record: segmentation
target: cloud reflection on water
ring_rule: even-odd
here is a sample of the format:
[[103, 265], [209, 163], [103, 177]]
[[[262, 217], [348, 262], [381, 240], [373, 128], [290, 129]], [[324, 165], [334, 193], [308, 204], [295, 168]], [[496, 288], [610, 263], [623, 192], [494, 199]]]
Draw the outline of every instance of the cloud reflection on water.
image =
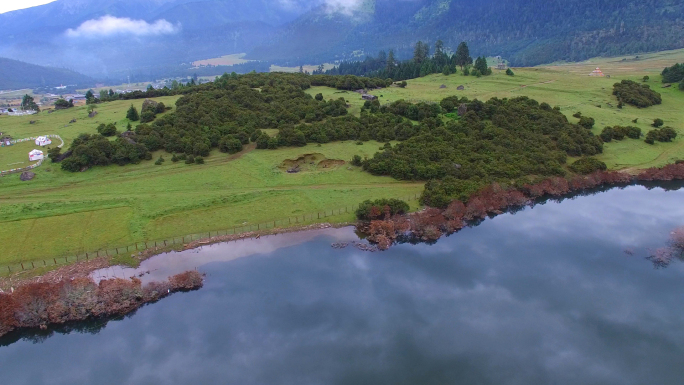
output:
[[[200, 269], [209, 274], [206, 286], [200, 291], [176, 295], [144, 308], [125, 320], [110, 323], [98, 334], [56, 335], [37, 345], [22, 341], [0, 349], [2, 384], [26, 383], [171, 384], [204, 383], [284, 384], [645, 384], [679, 384], [684, 377], [679, 358], [684, 353], [683, 264], [656, 271], [645, 258], [645, 250], [663, 244], [672, 228], [684, 223], [684, 191], [647, 190], [637, 186], [557, 203], [550, 202], [512, 215], [503, 215], [429, 245], [400, 245], [384, 253], [365, 253], [350, 247], [339, 251], [329, 247], [332, 241], [352, 236], [348, 228], [310, 240], [305, 236], [289, 244], [264, 244], [261, 250], [208, 248]], [[635, 248], [634, 257], [623, 253], [625, 247]], [[231, 258], [251, 254], [250, 258]]]

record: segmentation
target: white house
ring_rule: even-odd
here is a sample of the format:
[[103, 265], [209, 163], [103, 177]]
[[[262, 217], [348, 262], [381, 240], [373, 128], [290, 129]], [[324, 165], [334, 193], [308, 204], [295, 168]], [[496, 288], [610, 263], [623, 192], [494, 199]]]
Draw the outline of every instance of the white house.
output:
[[51, 139], [46, 136], [40, 136], [35, 139], [35, 144], [39, 146], [44, 146], [48, 145], [52, 143]]
[[35, 149], [30, 152], [29, 153], [29, 160], [31, 161], [35, 161], [42, 160], [44, 157], [43, 152], [39, 150]]

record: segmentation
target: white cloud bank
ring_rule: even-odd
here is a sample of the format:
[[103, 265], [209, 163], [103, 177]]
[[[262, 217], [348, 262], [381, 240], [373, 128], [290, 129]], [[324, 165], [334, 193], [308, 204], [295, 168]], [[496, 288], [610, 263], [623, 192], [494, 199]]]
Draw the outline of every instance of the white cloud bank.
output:
[[143, 20], [133, 20], [129, 18], [119, 18], [111, 16], [104, 16], [98, 19], [94, 19], [83, 22], [77, 29], [69, 29], [65, 32], [67, 36], [76, 38], [81, 37], [89, 38], [106, 37], [117, 35], [150, 36], [170, 34], [177, 33], [180, 29], [180, 25], [176, 26], [163, 19], [150, 23]]

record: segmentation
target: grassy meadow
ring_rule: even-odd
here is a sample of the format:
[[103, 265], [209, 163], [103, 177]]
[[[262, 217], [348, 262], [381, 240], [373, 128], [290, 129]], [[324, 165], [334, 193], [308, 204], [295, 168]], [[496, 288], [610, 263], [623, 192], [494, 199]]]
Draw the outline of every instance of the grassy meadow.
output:
[[[493, 70], [493, 75], [479, 78], [457, 74], [447, 76], [436, 74], [408, 81], [407, 88], [392, 87], [371, 92], [378, 97], [382, 105], [401, 99], [416, 101], [437, 102], [448, 96], [456, 95], [485, 101], [493, 97], [506, 98], [525, 96], [560, 107], [562, 112], [572, 121], [577, 121], [572, 115], [578, 111], [597, 120], [592, 132], [598, 135], [605, 126], [632, 125], [641, 128], [644, 134], [652, 129], [650, 125], [655, 118], [662, 118], [666, 125], [676, 129], [680, 135], [674, 142], [649, 145], [640, 140], [626, 139], [620, 142], [615, 141], [605, 144], [604, 153], [597, 157], [606, 163], [610, 169], [632, 169], [659, 166], [684, 158], [684, 92], [678, 90], [676, 84], [666, 89], [660, 81], [660, 73], [664, 67], [684, 61], [684, 49], [643, 55], [613, 58], [600, 58], [578, 63], [562, 63], [530, 68], [512, 68], [516, 76], [507, 76], [503, 71]], [[617, 100], [612, 94], [612, 85], [624, 78], [641, 82], [644, 75], [651, 77], [647, 84], [662, 95], [663, 104], [642, 109], [627, 105], [622, 109], [617, 109]], [[350, 113], [359, 114], [363, 101], [358, 93], [341, 91], [324, 87], [314, 87], [307, 91], [311, 94], [322, 93], [326, 99], [344, 97], [351, 105]], [[598, 66], [608, 77], [593, 77], [587, 76]], [[461, 84], [465, 90], [456, 90]], [[631, 121], [638, 119], [636, 124]]]
[[[320, 154], [330, 160], [350, 160], [353, 155], [372, 156], [382, 144], [368, 141], [361, 146], [349, 141], [274, 150], [256, 150], [250, 145], [241, 154], [229, 155], [214, 150], [203, 165], [172, 163], [170, 154], [162, 153], [166, 160], [161, 166], [154, 165], [154, 161], [144, 161], [138, 165], [96, 167], [81, 173], [64, 172], [55, 164], [47, 162], [35, 170], [36, 178], [29, 182], [20, 182], [18, 173], [0, 179], [0, 244], [4, 245], [0, 258], [0, 265], [30, 260], [67, 255], [140, 242], [259, 223], [350, 206], [370, 198], [407, 196], [422, 192], [422, 183], [405, 183], [386, 177], [373, 176], [347, 164], [326, 168], [320, 167], [290, 175], [281, 168], [283, 161], [307, 154]], [[0, 130], [18, 138], [58, 132], [68, 144], [81, 132], [95, 133], [97, 124], [116, 120], [119, 129], [125, 129], [127, 121], [124, 117], [131, 101], [118, 101], [99, 105], [97, 117], [90, 119], [84, 106], [31, 117], [0, 117]], [[329, 218], [335, 221], [353, 220], [350, 213]], [[173, 106], [174, 97], [156, 99]], [[37, 124], [29, 124], [28, 119], [38, 119]], [[73, 118], [77, 118], [77, 123], [67, 124]], [[154, 159], [162, 155], [161, 151], [154, 154]], [[142, 99], [135, 102], [139, 109]]]
[[[228, 155], [214, 150], [203, 165], [172, 163], [170, 154], [156, 152], [151, 160], [137, 165], [97, 167], [81, 173], [68, 173], [48, 161], [36, 170], [35, 180], [21, 183], [17, 174], [0, 178], [0, 266], [18, 262], [68, 255], [129, 244], [276, 220], [354, 205], [366, 199], [410, 196], [421, 192], [424, 184], [398, 181], [388, 177], [372, 176], [347, 163], [330, 167], [304, 167], [302, 172], [290, 175], [282, 163], [310, 153], [318, 159], [349, 161], [353, 155], [372, 156], [382, 144], [370, 141], [361, 146], [349, 141], [274, 150], [255, 150], [252, 144], [238, 154]], [[532, 68], [515, 68], [513, 78], [496, 69], [492, 76], [480, 78], [438, 74], [409, 81], [406, 88], [395, 87], [374, 91], [382, 103], [403, 99], [414, 101], [438, 101], [447, 96], [460, 95], [483, 100], [524, 95], [557, 106], [572, 120], [576, 111], [596, 119], [595, 134], [607, 125], [633, 125], [632, 120], [638, 118], [637, 126], [647, 133], [653, 118], [661, 118], [681, 134], [673, 143], [648, 145], [641, 140], [627, 139], [606, 144], [601, 158], [612, 169], [631, 169], [662, 165], [684, 157], [684, 116], [682, 112], [684, 93], [675, 88], [662, 88], [659, 73], [665, 66], [684, 61], [684, 50], [634, 57], [598, 59], [581, 63], [562, 63]], [[119, 130], [124, 130], [128, 122], [124, 115], [132, 102], [140, 110], [144, 100], [105, 102], [97, 106], [98, 115], [88, 119], [86, 106], [23, 117], [0, 116], [0, 131], [18, 138], [58, 133], [65, 141], [65, 149], [79, 133], [95, 133], [98, 124], [115, 122]], [[622, 79], [640, 80], [645, 74], [651, 77], [649, 84], [664, 96], [662, 105], [641, 109], [629, 106], [618, 110], [611, 86]], [[327, 98], [345, 97], [351, 106], [350, 113], [358, 115], [363, 102], [359, 94], [322, 87], [315, 87], [307, 91], [313, 95], [320, 92]], [[27, 161], [31, 144], [0, 149], [0, 166]], [[598, 65], [611, 78], [594, 78], [587, 75]], [[342, 222], [354, 219], [350, 213], [326, 219]], [[173, 107], [178, 97], [164, 97], [157, 100]], [[162, 154], [167, 161], [158, 166], [153, 163]]]

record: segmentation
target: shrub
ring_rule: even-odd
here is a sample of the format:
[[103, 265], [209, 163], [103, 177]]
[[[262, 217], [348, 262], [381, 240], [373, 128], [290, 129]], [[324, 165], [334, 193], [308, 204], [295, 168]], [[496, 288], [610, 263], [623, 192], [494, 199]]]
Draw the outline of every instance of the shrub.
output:
[[117, 130], [115, 125], [112, 123], [110, 123], [106, 125], [104, 124], [100, 124], [97, 128], [98, 133], [99, 133], [104, 136], [108, 137], [113, 136], [117, 134]]
[[156, 116], [154, 111], [149, 109], [146, 110], [141, 113], [140, 118], [141, 123], [146, 123], [154, 121], [154, 120]]
[[196, 164], [204, 164], [205, 162], [203, 157], [201, 156], [196, 156], [194, 160]]
[[583, 157], [573, 163], [569, 166], [570, 170], [576, 173], [585, 175], [590, 174], [597, 171], [603, 171], [607, 170], [606, 164], [592, 157]]
[[56, 163], [60, 161], [61, 159], [61, 148], [59, 147], [53, 147], [47, 151], [49, 157], [52, 163]]
[[179, 159], [175, 153], [172, 156], [171, 160], [174, 164], [175, 163], [179, 161]]
[[132, 121], [136, 121], [140, 120], [140, 116], [136, 108], [135, 108], [132, 103], [131, 105], [127, 112], [126, 117], [128, 119]]
[[243, 150], [243, 145], [239, 140], [231, 136], [227, 136], [222, 138], [219, 144], [219, 150], [230, 154], [234, 154]]
[[595, 124], [595, 120], [594, 119], [589, 117], [581, 116], [578, 123], [581, 126], [587, 129], [591, 129], [594, 125]]
[[650, 77], [647, 75], [643, 77], [642, 80], [644, 82], [646, 82], [650, 80]]
[[362, 160], [361, 156], [357, 155], [354, 155], [351, 161], [351, 164], [355, 166], [361, 166], [362, 164]]
[[404, 88], [407, 86], [407, 82], [405, 81], [403, 81], [399, 83], [399, 87]]
[[195, 159], [193, 155], [188, 155], [185, 161], [185, 164], [191, 164], [195, 163]]
[[506, 75], [510, 76], [514, 76], [514, 72], [509, 68], [506, 71]]
[[380, 199], [373, 201], [367, 200], [361, 203], [355, 212], [358, 220], [368, 220], [381, 219], [389, 216], [406, 213], [409, 209], [409, 205], [404, 201], [396, 199]]
[[677, 134], [675, 130], [669, 127], [665, 127], [663, 128], [653, 129], [646, 134], [645, 142], [649, 144], [653, 144], [657, 141], [664, 142], [670, 142], [676, 138]]
[[641, 129], [636, 127], [628, 126], [616, 126], [612, 127], [605, 127], [600, 135], [601, 139], [605, 142], [609, 142], [614, 139], [615, 140], [621, 140], [627, 137], [634, 139], [639, 139], [641, 136]]
[[322, 101], [324, 98], [322, 94], [323, 93], [319, 93], [315, 95], [315, 100], [320, 101]]
[[256, 148], [259, 149], [267, 149], [269, 146], [270, 137], [267, 133], [263, 133], [257, 138], [256, 143]]
[[579, 112], [574, 113], [573, 116], [574, 117], [578, 119], [580, 119], [582, 117], [582, 113], [578, 111]]
[[652, 127], [659, 128], [659, 127], [663, 126], [664, 122], [662, 119], [658, 118], [654, 119], [654, 120], [652, 124]]
[[613, 89], [613, 94], [617, 97], [618, 101], [636, 106], [642, 108], [662, 103], [662, 99], [660, 94], [650, 89], [648, 85], [643, 85], [630, 80], [623, 80], [619, 83], [615, 83]]

